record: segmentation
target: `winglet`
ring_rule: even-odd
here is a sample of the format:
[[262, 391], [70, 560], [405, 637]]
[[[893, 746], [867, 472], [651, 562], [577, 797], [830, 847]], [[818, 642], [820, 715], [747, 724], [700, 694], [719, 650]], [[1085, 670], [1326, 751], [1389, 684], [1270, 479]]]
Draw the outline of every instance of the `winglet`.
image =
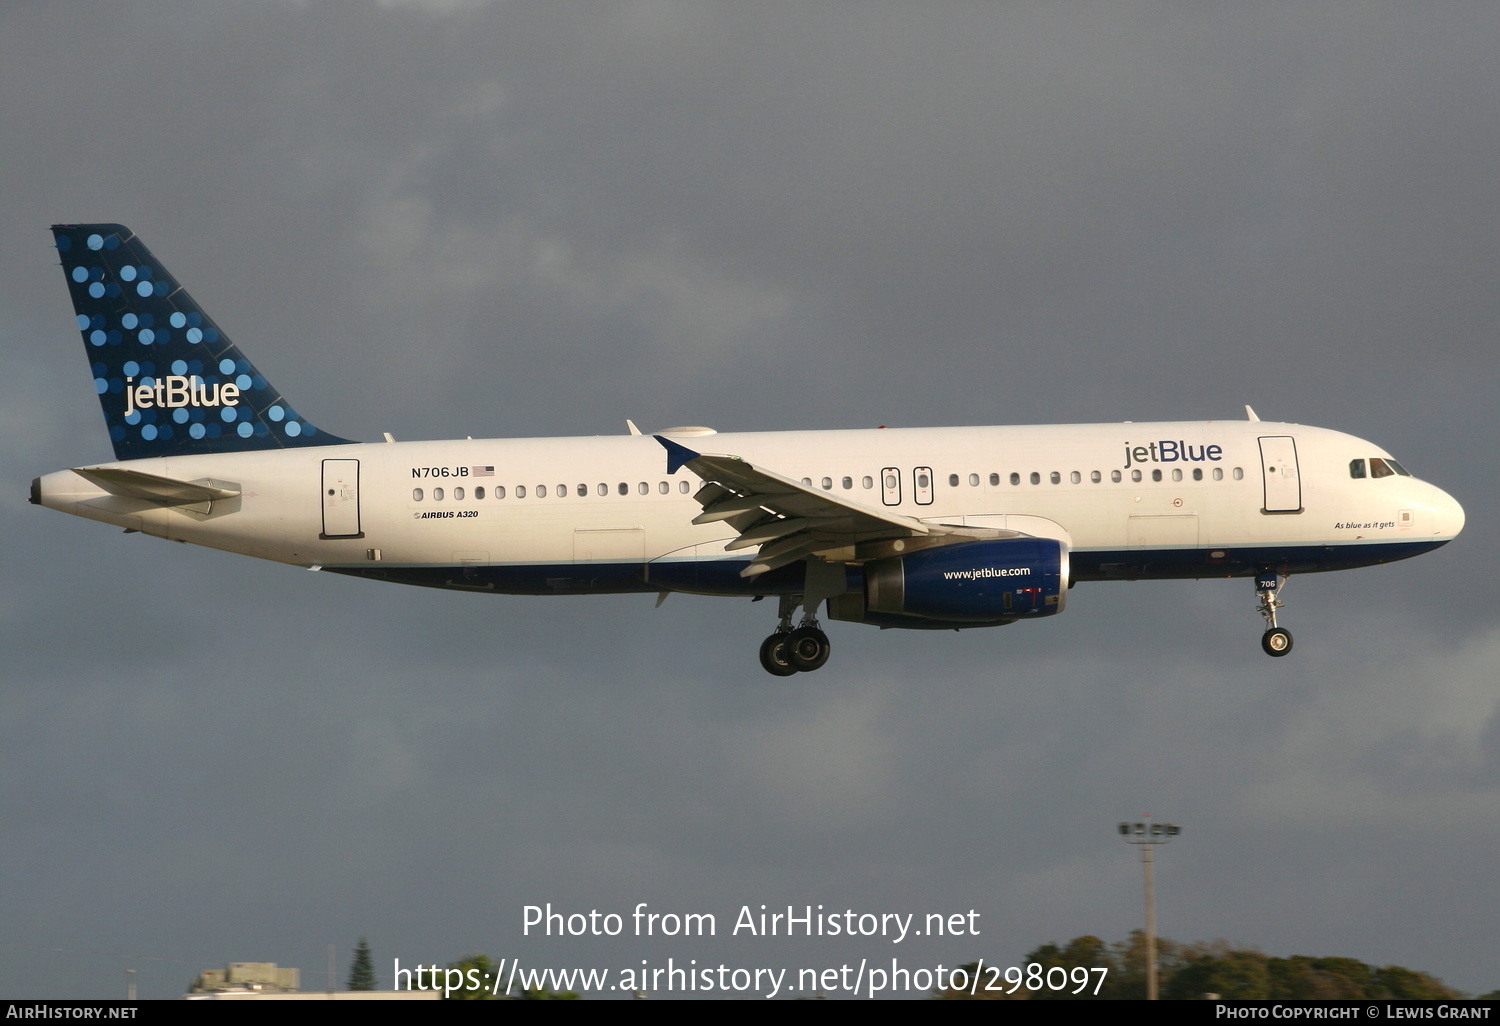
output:
[[680, 444], [658, 435], [653, 436], [667, 451], [667, 474], [674, 474], [684, 465], [700, 456], [701, 454]]
[[1259, 422], [1260, 419], [1253, 409], [1247, 404], [1245, 408], [1247, 419], [1252, 422]]

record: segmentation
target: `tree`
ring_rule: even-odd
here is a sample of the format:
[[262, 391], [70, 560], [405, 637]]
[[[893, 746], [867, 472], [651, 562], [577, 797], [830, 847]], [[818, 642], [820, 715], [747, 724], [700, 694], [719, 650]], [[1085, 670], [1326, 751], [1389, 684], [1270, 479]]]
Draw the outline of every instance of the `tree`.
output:
[[1225, 941], [1217, 941], [1207, 945], [1195, 945], [1185, 955], [1184, 961], [1162, 993], [1167, 999], [1200, 999], [1205, 994], [1217, 994], [1223, 1000], [1265, 1000], [1271, 997], [1271, 976], [1267, 957], [1258, 951], [1231, 949]]
[[448, 965], [447, 970], [457, 970], [462, 974], [465, 986], [444, 993], [444, 1000], [578, 1000], [579, 994], [571, 991], [554, 991], [544, 987], [496, 993], [501, 970], [486, 954], [476, 953]]
[[1375, 971], [1376, 980], [1391, 998], [1407, 1000], [1444, 1000], [1456, 997], [1457, 993], [1429, 974], [1394, 966], [1388, 966]]
[[458, 970], [461, 974], [465, 986], [444, 992], [444, 1000], [490, 1000], [503, 999], [502, 995], [496, 994], [492, 983], [497, 977], [499, 971], [487, 954], [475, 953], [446, 966], [447, 970]]
[[371, 953], [365, 938], [361, 937], [356, 947], [348, 978], [348, 991], [373, 991], [377, 989], [378, 982]]
[[[1035, 963], [1039, 965], [1044, 978], [1049, 970], [1056, 968], [1068, 970], [1074, 967], [1101, 967], [1109, 970], [1102, 980], [1092, 977], [1080, 988], [1075, 982], [1057, 991], [1047, 988], [1017, 988], [1017, 995], [1024, 993], [1027, 1000], [1053, 1000], [1106, 999], [1120, 996], [1118, 992], [1122, 985], [1123, 948], [1112, 952], [1106, 943], [1094, 935], [1084, 935], [1073, 939], [1061, 948], [1055, 943], [1045, 944], [1028, 953], [1022, 962], [1023, 968]], [[1096, 986], [1100, 989], [1098, 995], [1094, 993]], [[1144, 944], [1143, 934], [1139, 943]], [[1144, 983], [1140, 984], [1144, 995]]]
[[[1319, 1000], [1420, 999], [1454, 999], [1461, 995], [1429, 974], [1394, 966], [1378, 968], [1348, 957], [1269, 957], [1254, 949], [1235, 949], [1223, 940], [1182, 945], [1159, 937], [1157, 944], [1160, 992], [1167, 999], [1197, 999], [1210, 992], [1228, 1000], [1303, 999]], [[1039, 966], [1040, 978], [1050, 983], [1053, 969], [1100, 968], [1108, 970], [1095, 995], [1091, 973], [1090, 985], [1074, 993], [1072, 985], [1054, 990], [1049, 986], [1011, 988], [1010, 994], [950, 989], [932, 992], [935, 999], [1006, 998], [1017, 1000], [1141, 999], [1146, 995], [1146, 947], [1144, 934], [1137, 929], [1126, 941], [1107, 945], [1096, 936], [1079, 936], [1064, 946], [1049, 942], [1031, 951], [1020, 961], [1022, 967]], [[963, 967], [972, 973], [976, 964]]]

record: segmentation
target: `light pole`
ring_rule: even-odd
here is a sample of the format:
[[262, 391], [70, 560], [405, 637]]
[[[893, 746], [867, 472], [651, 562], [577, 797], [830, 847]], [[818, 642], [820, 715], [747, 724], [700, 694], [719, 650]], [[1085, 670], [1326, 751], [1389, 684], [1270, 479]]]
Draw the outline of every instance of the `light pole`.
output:
[[1144, 877], [1147, 951], [1147, 1000], [1158, 1000], [1158, 993], [1154, 899], [1153, 850], [1155, 845], [1167, 843], [1182, 832], [1177, 824], [1150, 823], [1148, 816], [1146, 822], [1118, 823], [1118, 832], [1127, 843], [1140, 846]]

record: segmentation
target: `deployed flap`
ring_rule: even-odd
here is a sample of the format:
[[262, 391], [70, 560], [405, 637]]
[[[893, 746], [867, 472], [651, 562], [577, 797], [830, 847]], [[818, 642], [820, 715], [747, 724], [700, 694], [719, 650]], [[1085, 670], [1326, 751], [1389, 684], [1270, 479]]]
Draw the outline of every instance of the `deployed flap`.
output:
[[73, 468], [75, 472], [114, 494], [145, 500], [163, 506], [189, 506], [240, 496], [240, 488], [233, 484], [206, 479], [183, 481], [120, 467], [96, 467], [92, 468]]
[[704, 455], [667, 438], [655, 436], [667, 451], [668, 474], [685, 467], [707, 482], [695, 497], [705, 511], [693, 520], [698, 524], [724, 521], [740, 535], [725, 547], [730, 550], [762, 545], [759, 555], [740, 575], [749, 578], [805, 558], [875, 540], [919, 537], [950, 530], [940, 526], [924, 524], [914, 518], [869, 507], [752, 465], [733, 455]]

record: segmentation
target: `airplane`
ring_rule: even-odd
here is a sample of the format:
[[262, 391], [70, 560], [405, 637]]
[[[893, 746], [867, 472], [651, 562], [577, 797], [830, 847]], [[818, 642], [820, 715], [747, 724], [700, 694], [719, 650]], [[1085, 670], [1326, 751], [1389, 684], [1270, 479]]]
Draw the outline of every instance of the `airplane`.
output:
[[1069, 589], [1081, 581], [1252, 577], [1268, 655], [1286, 656], [1294, 640], [1277, 619], [1288, 576], [1387, 563], [1436, 549], [1458, 536], [1465, 522], [1461, 505], [1371, 443], [1330, 429], [1261, 421], [1248, 405], [1243, 421], [717, 433], [708, 427], [681, 427], [603, 437], [358, 442], [326, 433], [293, 408], [130, 230], [118, 224], [77, 224], [52, 229], [116, 460], [48, 473], [32, 482], [30, 502], [141, 533], [339, 574], [443, 589], [509, 595], [656, 593], [658, 605], [674, 592], [778, 600], [778, 624], [760, 647], [761, 666], [778, 677], [819, 669], [831, 646], [817, 616], [890, 628], [959, 629], [1006, 625], [1063, 613]]

